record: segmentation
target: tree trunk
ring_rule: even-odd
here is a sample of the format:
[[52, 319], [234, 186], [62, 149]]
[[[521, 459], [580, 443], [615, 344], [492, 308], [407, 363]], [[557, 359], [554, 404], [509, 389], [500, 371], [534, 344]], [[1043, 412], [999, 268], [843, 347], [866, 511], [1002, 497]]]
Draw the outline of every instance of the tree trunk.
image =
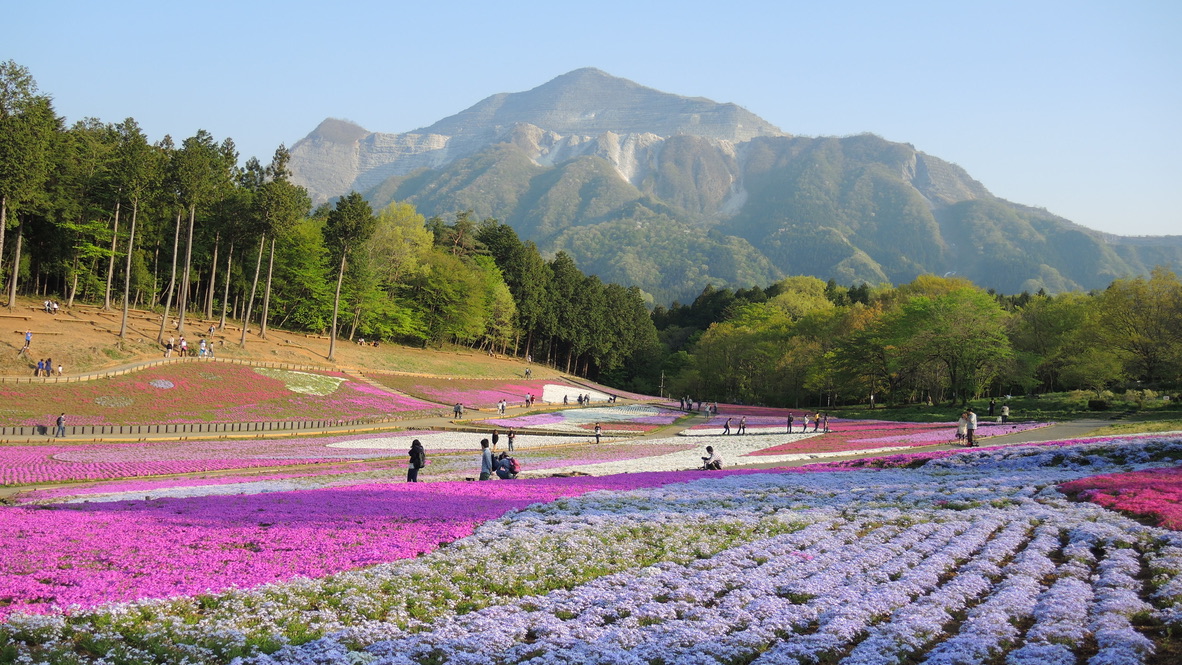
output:
[[115, 258], [117, 247], [118, 231], [121, 206], [121, 200], [117, 200], [114, 221], [113, 235], [108, 265], [108, 270], [105, 291], [103, 309], [106, 311], [111, 309], [110, 297], [112, 284], [114, 273]]
[[167, 321], [172, 300], [172, 295], [176, 279], [177, 252], [179, 245], [179, 233], [182, 216], [182, 212], [178, 210], [177, 215], [174, 234], [174, 244], [172, 264], [169, 286], [167, 288], [165, 305], [158, 340], [162, 344], [167, 325]]
[[253, 301], [255, 294], [261, 266], [261, 261], [265, 244], [265, 233], [260, 238], [260, 242], [258, 256], [256, 262], [256, 268], [251, 289], [250, 297], [246, 304], [243, 319], [240, 343], [240, 347], [244, 348], [246, 340], [247, 330], [249, 323]]
[[211, 263], [207, 297], [205, 312], [205, 319], [213, 319], [213, 309], [216, 278], [216, 273], [218, 253], [220, 241], [220, 232], [215, 235], [215, 244]]
[[234, 247], [233, 241], [231, 241], [227, 257], [227, 264], [225, 280], [225, 284], [223, 298], [223, 305], [219, 327], [219, 329], [224, 330], [226, 323], [227, 309], [229, 302], [228, 294], [230, 281], [232, 256]]
[[72, 308], [77, 293], [78, 283], [78, 277], [80, 272], [79, 265], [79, 259], [75, 257], [69, 296], [67, 304], [67, 308]]
[[132, 202], [133, 206], [125, 266], [125, 281], [123, 297], [123, 306], [122, 319], [119, 337], [125, 340], [128, 327], [127, 323], [130, 304], [130, 285], [132, 258], [132, 254], [134, 247], [136, 226], [138, 209], [138, 197], [134, 197]]
[[0, 194], [0, 275], [3, 274], [2, 266], [3, 262], [3, 254], [5, 239], [7, 212], [7, 196], [3, 194]]
[[18, 216], [18, 226], [14, 257], [12, 267], [12, 275], [11, 279], [7, 306], [10, 310], [14, 308], [19, 275], [20, 262], [22, 245], [23, 229], [23, 219]]
[[337, 283], [335, 292], [332, 325], [330, 336], [330, 346], [327, 360], [335, 362], [335, 346], [337, 331], [340, 295], [343, 278], [343, 274], [346, 264], [346, 257], [348, 249], [347, 245], [342, 248], [342, 254]]
[[178, 304], [178, 335], [184, 335], [184, 328], [186, 308], [188, 299], [189, 284], [191, 271], [191, 255], [195, 217], [195, 204], [190, 204], [190, 210], [185, 261], [183, 276]]
[[269, 297], [271, 292], [274, 258], [274, 252], [276, 239], [273, 235], [270, 245], [270, 252], [268, 269], [260, 327], [260, 337], [266, 340], [267, 323], [269, 312]]
[[350, 342], [354, 341], [354, 337], [358, 326], [361, 313], [361, 307], [359, 306], [354, 309], [349, 335], [348, 338]]

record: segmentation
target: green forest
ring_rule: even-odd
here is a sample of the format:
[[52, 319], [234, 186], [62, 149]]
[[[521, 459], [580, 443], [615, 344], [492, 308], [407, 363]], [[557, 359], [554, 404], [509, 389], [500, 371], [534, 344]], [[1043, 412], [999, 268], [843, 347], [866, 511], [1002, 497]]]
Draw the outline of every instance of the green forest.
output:
[[[281, 145], [266, 164], [254, 157], [241, 163], [233, 141], [201, 130], [188, 138], [151, 143], [133, 118], [112, 124], [88, 117], [67, 127], [26, 69], [10, 60], [0, 64], [0, 273], [8, 308], [21, 296], [100, 304], [109, 309], [147, 308], [161, 313], [160, 338], [171, 316], [183, 334], [186, 316], [248, 322], [264, 338], [269, 326], [331, 335], [330, 360], [337, 340], [381, 340], [423, 346], [455, 345], [526, 358], [631, 390], [704, 400], [787, 406], [812, 406], [856, 403], [961, 402], [983, 394], [1034, 393], [1069, 389], [1165, 391], [1177, 388], [1182, 370], [1182, 285], [1175, 274], [1161, 267], [1148, 277], [1115, 280], [1108, 288], [1089, 293], [1000, 295], [965, 280], [924, 275], [903, 286], [859, 284], [843, 286], [804, 275], [735, 291], [707, 286], [691, 304], [648, 309], [646, 293], [585, 274], [566, 252], [546, 257], [508, 225], [464, 211], [426, 218], [409, 203], [396, 201], [376, 210], [356, 191], [313, 211], [306, 191], [290, 182], [287, 150]], [[587, 242], [613, 243], [606, 235]]]

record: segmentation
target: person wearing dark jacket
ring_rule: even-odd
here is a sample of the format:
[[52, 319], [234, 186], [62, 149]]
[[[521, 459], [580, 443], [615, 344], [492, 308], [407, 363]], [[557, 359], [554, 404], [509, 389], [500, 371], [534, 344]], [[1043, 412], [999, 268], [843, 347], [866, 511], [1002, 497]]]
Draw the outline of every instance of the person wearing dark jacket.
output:
[[418, 471], [425, 466], [425, 451], [423, 446], [418, 439], [414, 439], [408, 452], [409, 456], [409, 463], [407, 475], [407, 482], [418, 482]]

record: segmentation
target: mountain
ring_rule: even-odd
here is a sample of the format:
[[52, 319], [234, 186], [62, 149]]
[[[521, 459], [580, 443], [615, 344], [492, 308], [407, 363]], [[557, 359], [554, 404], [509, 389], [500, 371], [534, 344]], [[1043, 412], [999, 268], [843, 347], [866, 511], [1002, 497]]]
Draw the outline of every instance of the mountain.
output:
[[291, 149], [293, 178], [321, 203], [356, 188], [378, 208], [394, 200], [411, 201], [423, 214], [447, 216], [462, 210], [503, 220], [546, 252], [568, 251], [583, 269], [614, 282], [638, 285], [659, 301], [691, 298], [708, 284], [745, 286], [768, 283], [788, 274], [807, 274], [844, 283], [906, 282], [923, 273], [956, 274], [1006, 293], [1104, 288], [1113, 278], [1147, 273], [1154, 265], [1182, 268], [1182, 237], [1124, 238], [1090, 230], [1053, 214], [999, 199], [957, 165], [871, 134], [840, 138], [791, 136], [739, 106], [660, 92], [594, 69], [579, 69], [526, 92], [497, 94], [430, 126], [402, 134], [375, 133], [343, 120], [328, 119]]

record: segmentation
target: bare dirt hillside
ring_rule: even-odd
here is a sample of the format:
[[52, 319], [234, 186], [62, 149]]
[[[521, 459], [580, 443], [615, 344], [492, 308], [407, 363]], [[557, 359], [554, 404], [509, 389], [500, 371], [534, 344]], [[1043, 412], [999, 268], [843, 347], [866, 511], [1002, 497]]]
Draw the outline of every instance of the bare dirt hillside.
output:
[[[128, 320], [129, 330], [125, 340], [118, 338], [123, 312], [119, 309], [106, 312], [95, 306], [77, 305], [69, 309], [61, 307], [57, 316], [45, 313], [39, 300], [20, 299], [12, 310], [0, 309], [0, 376], [32, 376], [38, 360], [50, 358], [54, 366], [63, 365], [64, 373], [73, 375], [93, 372], [162, 357], [165, 349], [157, 341], [161, 323], [160, 313], [132, 309]], [[228, 321], [226, 327], [209, 336], [209, 325], [219, 323], [190, 313], [186, 315], [185, 336], [194, 352], [202, 336], [212, 341], [216, 357], [319, 366], [327, 368], [397, 371], [446, 375], [500, 377], [521, 376], [525, 366], [521, 359], [498, 357], [465, 349], [419, 349], [387, 343], [376, 347], [338, 340], [333, 363], [327, 359], [329, 341], [326, 337], [269, 329], [267, 339], [261, 339], [254, 328], [248, 330], [245, 346], [240, 346], [242, 331], [240, 322]], [[26, 330], [33, 332], [29, 354], [21, 354]], [[539, 377], [558, 374], [543, 367], [534, 366], [534, 374]], [[170, 317], [168, 336], [178, 338], [175, 317]]]

